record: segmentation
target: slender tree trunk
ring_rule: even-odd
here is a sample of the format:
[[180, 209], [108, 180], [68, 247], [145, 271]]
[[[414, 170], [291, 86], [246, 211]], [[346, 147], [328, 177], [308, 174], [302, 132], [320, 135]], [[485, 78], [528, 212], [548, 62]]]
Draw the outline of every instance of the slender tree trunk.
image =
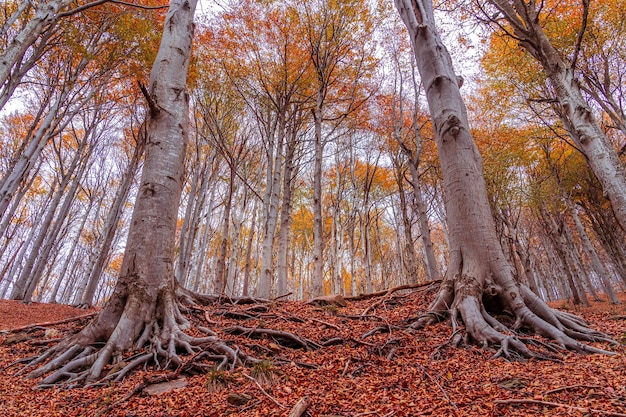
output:
[[278, 219], [278, 209], [282, 171], [283, 153], [285, 141], [285, 124], [286, 122], [284, 114], [279, 113], [278, 118], [278, 129], [275, 149], [270, 146], [270, 150], [274, 149], [275, 153], [271, 152], [268, 161], [268, 165], [273, 167], [267, 171], [267, 189], [265, 194], [264, 209], [265, 218], [264, 233], [262, 249], [261, 271], [257, 288], [257, 296], [264, 298], [269, 298], [271, 294], [272, 284], [274, 277], [274, 249], [275, 237]]
[[76, 152], [75, 156], [60, 182], [59, 188], [48, 209], [48, 211], [39, 228], [38, 235], [32, 245], [31, 253], [26, 261], [22, 270], [14, 285], [11, 295], [11, 299], [18, 300], [23, 300], [25, 296], [31, 280], [31, 275], [36, 261], [39, 256], [41, 249], [50, 227], [54, 219], [55, 212], [62, 200], [66, 188], [70, 183], [73, 172], [78, 165], [82, 152]]
[[[41, 38], [45, 30], [50, 31], [58, 18], [58, 13], [70, 4], [72, 0], [48, 0], [46, 3], [42, 2], [36, 10], [34, 15], [15, 37], [10, 41], [5, 50], [0, 53], [0, 97], [3, 97], [1, 109], [11, 95], [3, 91], [12, 84], [15, 85], [19, 83], [19, 79], [18, 74], [22, 76], [26, 73], [22, 69], [23, 64], [22, 62], [28, 50]], [[41, 53], [43, 48], [34, 48]], [[5, 100], [3, 96], [7, 96]], [[31, 65], [34, 65], [35, 60]]]
[[286, 146], [286, 150], [284, 162], [284, 171], [282, 189], [282, 202], [280, 220], [280, 227], [278, 245], [276, 291], [279, 296], [288, 293], [288, 252], [291, 232], [292, 214], [292, 196], [294, 176], [294, 160], [297, 143], [296, 131], [290, 133], [290, 138]]
[[591, 260], [593, 268], [600, 280], [609, 299], [612, 304], [619, 304], [620, 302], [616, 295], [612, 285], [609, 279], [609, 274], [600, 260], [597, 253], [590, 240], [581, 222], [575, 207], [568, 200], [567, 204], [569, 212], [573, 219], [583, 247], [585, 251]]
[[200, 158], [199, 153], [196, 157], [195, 163], [192, 167], [193, 175], [188, 196], [183, 223], [180, 233], [179, 244], [179, 252], [176, 265], [176, 275], [180, 284], [184, 284], [186, 280], [188, 271], [188, 267], [187, 263], [189, 259], [188, 255], [191, 251], [193, 239], [190, 239], [191, 229], [193, 223], [192, 216], [194, 209], [197, 203], [196, 193], [200, 190], [197, 189], [200, 187], [199, 182], [202, 170], [198, 166]]
[[[25, 302], [30, 302], [34, 292], [41, 279], [44, 269], [48, 263], [51, 251], [57, 241], [57, 238], [62, 227], [69, 215], [71, 207], [74, 202], [80, 184], [87, 169], [89, 160], [93, 149], [92, 145], [86, 145], [88, 148], [83, 156], [82, 147], [81, 145], [77, 151], [77, 157], [80, 157], [80, 166], [74, 176], [70, 187], [64, 197], [64, 202], [60, 209], [52, 229], [46, 232], [46, 240], [39, 252], [36, 262], [30, 274], [28, 287], [23, 298]], [[87, 137], [83, 141], [87, 142]], [[75, 171], [71, 169], [69, 172]]]
[[124, 174], [123, 179], [116, 193], [104, 226], [104, 238], [97, 256], [89, 275], [86, 288], [80, 299], [80, 304], [84, 306], [92, 306], [93, 300], [97, 286], [102, 276], [118, 228], [118, 224], [123, 211], [123, 207], [126, 202], [142, 156], [144, 151], [145, 143], [145, 135], [140, 133], [132, 156]]
[[61, 283], [65, 280], [70, 264], [74, 257], [74, 254], [78, 245], [87, 221], [89, 217], [89, 214], [94, 203], [92, 199], [88, 208], [85, 214], [82, 218], [79, 226], [76, 230], [75, 236], [72, 240], [70, 248], [65, 255], [65, 259], [61, 267], [59, 275], [53, 287], [49, 301], [51, 303], [57, 303], [57, 296]]
[[234, 162], [229, 163], [230, 170], [228, 190], [225, 198], [222, 222], [221, 239], [218, 256], [216, 261], [214, 287], [214, 294], [224, 294], [226, 287], [226, 261], [228, 250], [230, 234], [230, 230], [232, 201], [234, 196], [235, 190], [234, 179], [235, 181], [235, 169]]
[[324, 97], [324, 93], [322, 89], [318, 93], [316, 106], [314, 110], [314, 156], [313, 179], [313, 233], [314, 237], [313, 248], [313, 273], [310, 291], [310, 297], [316, 297], [324, 295], [323, 274], [324, 261], [323, 254], [323, 248], [324, 244], [323, 233], [322, 202], [322, 172], [323, 150], [322, 123], [322, 109]]
[[250, 284], [250, 275], [252, 267], [252, 248], [255, 237], [256, 232], [257, 206], [257, 199], [252, 208], [252, 217], [249, 234], [246, 245], [246, 252], [244, 268], [244, 275], [242, 293], [243, 297], [248, 296]]

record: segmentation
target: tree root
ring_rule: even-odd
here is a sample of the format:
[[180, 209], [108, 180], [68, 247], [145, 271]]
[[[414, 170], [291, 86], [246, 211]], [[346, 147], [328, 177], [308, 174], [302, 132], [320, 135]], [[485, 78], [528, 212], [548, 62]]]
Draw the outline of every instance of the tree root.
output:
[[301, 348], [306, 350], [319, 349], [320, 345], [308, 339], [302, 338], [291, 333], [282, 331], [262, 328], [249, 328], [241, 326], [234, 326], [224, 329], [224, 332], [237, 335], [245, 335], [251, 337], [259, 337], [268, 336], [274, 339], [278, 343], [284, 346], [294, 348]]
[[[175, 369], [179, 371], [192, 372], [196, 371], [205, 372], [210, 368], [227, 369], [258, 362], [258, 360], [225, 343], [211, 330], [200, 326], [196, 328], [207, 336], [192, 336], [184, 332], [191, 327], [190, 323], [181, 311], [188, 310], [170, 293], [165, 293], [157, 310], [150, 315], [151, 319], [146, 321], [141, 320], [140, 310], [132, 308], [140, 304], [127, 301], [126, 306], [116, 325], [111, 325], [106, 314], [99, 315], [80, 332], [62, 341], [28, 363], [16, 373], [20, 375], [30, 370], [29, 378], [44, 377], [39, 384], [38, 388], [46, 388], [61, 384], [69, 386], [88, 385], [97, 385], [110, 381], [118, 381], [139, 367], [153, 364], [158, 369]], [[125, 353], [136, 352], [133, 356], [124, 358]], [[190, 359], [184, 361], [181, 355], [189, 355]]]
[[[568, 350], [580, 353], [596, 353], [613, 355], [613, 352], [582, 343], [591, 342], [616, 343], [608, 335], [591, 329], [586, 321], [573, 314], [552, 309], [527, 288], [520, 284], [518, 293], [516, 288], [501, 289], [496, 287], [491, 291], [477, 290], [470, 279], [463, 287], [447, 278], [442, 284], [437, 296], [430, 306], [428, 311], [408, 326], [413, 329], [420, 329], [447, 318], [451, 321], [453, 332], [449, 344], [457, 346], [464, 342], [473, 342], [483, 347], [494, 346], [498, 349], [492, 358], [519, 359], [535, 358], [545, 360], [556, 360], [554, 355], [559, 352]], [[496, 298], [503, 311], [511, 310], [511, 324], [507, 316], [503, 322], [487, 311], [484, 302], [485, 297], [492, 300]], [[542, 336], [554, 342], [547, 342], [520, 336], [522, 331]]]

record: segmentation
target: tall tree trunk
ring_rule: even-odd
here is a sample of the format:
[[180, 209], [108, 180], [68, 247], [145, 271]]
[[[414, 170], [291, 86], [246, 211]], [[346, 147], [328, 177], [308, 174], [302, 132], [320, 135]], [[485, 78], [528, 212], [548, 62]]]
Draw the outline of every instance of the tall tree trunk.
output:
[[[443, 178], [450, 243], [450, 263], [438, 294], [430, 307], [432, 315], [424, 316], [414, 323], [415, 328], [435, 322], [440, 315], [450, 315], [455, 332], [460, 316], [470, 339], [480, 343], [500, 345], [497, 355], [509, 356], [511, 348], [525, 356], [535, 356], [520, 339], [506, 334], [508, 327], [489, 314], [490, 303], [495, 301], [499, 311], [504, 305], [514, 315], [517, 325], [524, 325], [535, 332], [554, 339], [562, 346], [579, 351], [598, 351], [598, 349], [583, 345], [572, 338], [579, 335], [565, 332], [574, 324], [561, 313], [551, 309], [526, 287], [518, 284], [514, 279], [511, 267], [506, 261], [497, 237], [483, 176], [481, 159], [471, 134], [466, 109], [460, 94], [460, 79], [456, 74], [449, 54], [436, 31], [432, 1], [426, 0], [395, 0], [396, 6], [409, 32], [430, 110]], [[597, 334], [581, 325], [581, 339], [588, 340]], [[455, 333], [453, 344], [461, 343], [462, 337]]]
[[310, 296], [315, 297], [322, 296], [324, 292], [323, 275], [324, 259], [323, 249], [324, 245], [323, 232], [322, 203], [322, 172], [323, 150], [324, 150], [322, 132], [322, 108], [324, 100], [324, 90], [320, 89], [317, 96], [316, 105], [314, 112], [314, 156], [313, 179], [313, 213], [314, 217], [313, 224], [313, 270], [312, 281], [310, 291]]
[[563, 224], [560, 227], [553, 215], [542, 209], [542, 216], [546, 230], [552, 242], [556, 253], [563, 267], [562, 270], [565, 276], [572, 295], [573, 304], [583, 304], [589, 307], [589, 303], [583, 289], [578, 281], [573, 268], [574, 261], [569, 253], [569, 249], [564, 235]]
[[567, 203], [568, 209], [572, 217], [582, 244], [583, 248], [591, 260], [593, 268], [600, 280], [609, 299], [612, 304], [620, 304], [620, 302], [616, 295], [612, 285], [609, 279], [609, 274], [600, 260], [596, 251], [592, 244], [584, 227], [581, 222], [576, 209], [568, 199]]
[[[9, 204], [20, 185], [28, 176], [38, 158], [50, 139], [69, 124], [73, 115], [80, 111], [80, 106], [75, 106], [73, 110], [68, 110], [66, 101], [72, 89], [77, 83], [78, 78], [90, 61], [86, 58], [82, 58], [75, 67], [67, 66], [68, 73], [63, 80], [55, 80], [63, 83], [61, 90], [44, 118], [34, 131], [28, 140], [28, 144], [15, 162], [10, 171], [5, 174], [0, 184], [0, 216], [3, 216]], [[82, 98], [83, 102], [87, 101], [96, 93], [97, 89], [92, 87]]]
[[289, 134], [290, 137], [286, 145], [286, 149], [284, 161], [284, 169], [282, 189], [282, 201], [280, 217], [280, 227], [278, 243], [277, 269], [276, 292], [278, 296], [288, 293], [288, 252], [291, 232], [292, 214], [292, 198], [294, 175], [294, 161], [297, 142], [297, 130], [292, 128], [293, 131]]
[[279, 113], [277, 124], [278, 128], [277, 137], [270, 140], [270, 149], [268, 155], [267, 188], [264, 197], [264, 232], [262, 248], [261, 271], [257, 288], [257, 296], [264, 298], [269, 298], [271, 294], [272, 284], [274, 277], [274, 251], [275, 237], [278, 219], [278, 209], [282, 171], [283, 154], [285, 139], [285, 125], [286, 121], [283, 113]]
[[252, 266], [252, 248], [254, 240], [256, 233], [257, 208], [258, 200], [255, 200], [252, 209], [252, 217], [249, 234], [246, 245], [246, 251], [244, 269], [244, 274], [242, 292], [243, 297], [248, 296], [250, 284], [250, 277]]
[[31, 280], [31, 275], [36, 261], [39, 256], [41, 249], [53, 220], [56, 211], [63, 198], [66, 187], [70, 184], [73, 172], [77, 167], [82, 156], [80, 151], [76, 153], [70, 165], [60, 181], [59, 188], [52, 201], [45, 216], [40, 225], [38, 235], [31, 247], [31, 252], [27, 259], [19, 276], [15, 282], [11, 295], [11, 299], [18, 300], [23, 300], [25, 296]]
[[72, 383], [98, 380], [105, 366], [114, 358], [133, 348], [141, 348], [148, 344], [148, 351], [133, 361], [134, 366], [154, 359], [173, 366], [179, 366], [184, 364], [176, 349], [192, 351], [194, 344], [224, 356], [231, 361], [237, 361], [237, 353], [213, 336], [195, 338], [183, 333], [190, 324], [180, 311], [178, 295], [188, 298], [197, 296], [177, 286], [174, 270], [175, 239], [179, 204], [183, 183], [185, 147], [187, 142], [188, 100], [186, 81], [194, 26], [193, 15], [196, 5], [196, 0], [172, 0], [166, 18], [161, 44], [152, 70], [148, 87], [143, 89], [150, 108], [143, 173], [132, 218], [120, 276], [109, 301], [89, 325], [80, 332], [59, 343], [38, 360], [51, 356], [56, 358], [31, 373], [33, 378], [56, 370], [42, 381], [43, 386], [57, 382], [68, 377], [66, 368], [79, 373], [72, 378]]
[[[41, 279], [44, 269], [49, 261], [50, 254], [56, 242], [62, 227], [69, 215], [71, 207], [74, 202], [80, 184], [87, 169], [89, 160], [93, 149], [92, 145], [86, 144], [87, 150], [83, 155], [82, 144], [77, 151], [77, 158], [80, 158], [80, 165], [74, 175], [71, 185], [64, 197], [64, 202], [60, 209], [52, 229], [46, 232], [46, 241], [40, 249], [35, 265], [32, 270], [29, 278], [30, 282], [26, 290], [24, 298], [24, 302], [30, 302], [34, 292]], [[73, 169], [68, 172], [76, 171]], [[82, 140], [86, 142], [87, 138]]]
[[400, 210], [402, 218], [403, 239], [398, 238], [398, 244], [402, 245], [402, 239], [404, 242], [404, 251], [401, 251], [403, 265], [407, 279], [406, 278], [406, 283], [417, 283], [419, 279], [418, 274], [418, 266], [414, 243], [411, 220], [409, 217], [405, 191], [404, 188], [404, 177], [403, 173], [399, 173], [397, 180], [398, 184], [398, 190], [400, 201]]
[[234, 163], [231, 159], [231, 163], [229, 164], [230, 170], [227, 193], [225, 197], [224, 208], [222, 220], [221, 240], [215, 269], [214, 293], [222, 295], [225, 291], [227, 282], [226, 277], [226, 260], [228, 251], [230, 236], [230, 230], [232, 201], [234, 197], [235, 189], [234, 181], [235, 179], [235, 168]]

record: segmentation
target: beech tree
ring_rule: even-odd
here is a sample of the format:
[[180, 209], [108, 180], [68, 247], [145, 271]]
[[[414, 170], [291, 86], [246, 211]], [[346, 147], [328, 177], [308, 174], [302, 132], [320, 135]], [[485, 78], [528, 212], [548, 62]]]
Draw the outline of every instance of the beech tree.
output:
[[[580, 343], [579, 341], [609, 340], [606, 336], [589, 328], [582, 320], [571, 314], [551, 309], [527, 287], [515, 281], [511, 266], [506, 260], [496, 234], [482, 171], [482, 162], [471, 133], [466, 110], [460, 91], [462, 80], [455, 72], [451, 58], [436, 29], [433, 6], [431, 0], [396, 0], [395, 4], [410, 36], [432, 119], [444, 183], [445, 202], [449, 232], [449, 265], [439, 291], [428, 312], [411, 326], [418, 329], [443, 317], [450, 317], [454, 331], [451, 342], [456, 346], [464, 339], [459, 331], [460, 318], [465, 326], [466, 338], [482, 345], [496, 345], [500, 347], [496, 355], [508, 357], [515, 354], [527, 357], [537, 357], [516, 334], [521, 327], [557, 341], [559, 347], [582, 352], [608, 352]], [[513, 323], [503, 322], [493, 314], [509, 310], [513, 316]]]
[[121, 361], [123, 352], [148, 345], [147, 351], [133, 360], [115, 375], [122, 376], [132, 368], [154, 359], [177, 365], [183, 362], [177, 352], [178, 348], [194, 353], [201, 345], [229, 362], [237, 362], [244, 358], [211, 334], [207, 337], [195, 338], [183, 333], [191, 325], [181, 312], [179, 297], [191, 298], [194, 294], [178, 286], [175, 278], [173, 261], [178, 209], [183, 183], [183, 162], [187, 140], [189, 98], [186, 83], [194, 27], [193, 20], [197, 0], [172, 0], [165, 21], [160, 47], [153, 65], [148, 87], [142, 87], [149, 107], [144, 167], [128, 236], [126, 250], [119, 279], [110, 300], [94, 320], [81, 331], [56, 345], [33, 361], [31, 366], [52, 357], [47, 364], [31, 372], [30, 376], [35, 377], [54, 371], [39, 384], [45, 386], [69, 378], [73, 384], [98, 380], [106, 364]]
[[580, 87], [581, 83], [576, 73], [576, 64], [586, 28], [590, 1], [583, 1], [582, 21], [571, 58], [566, 59], [548, 36], [542, 25], [545, 18], [542, 14], [543, 2], [515, 0], [488, 0], [496, 11], [492, 20], [503, 18], [509, 26], [501, 26], [505, 31], [516, 39], [520, 47], [524, 49], [540, 63], [553, 90], [555, 102], [559, 104], [554, 107], [574, 142], [586, 156], [590, 167], [598, 179], [611, 202], [616, 219], [623, 229], [626, 229], [626, 172], [618, 156], [609, 139], [602, 129], [592, 110], [585, 100]]

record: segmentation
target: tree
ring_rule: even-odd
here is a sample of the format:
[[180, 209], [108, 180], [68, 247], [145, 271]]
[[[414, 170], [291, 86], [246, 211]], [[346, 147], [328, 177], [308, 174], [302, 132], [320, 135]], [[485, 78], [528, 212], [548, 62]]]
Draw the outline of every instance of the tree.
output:
[[[576, 340], [607, 340], [605, 336], [588, 328], [581, 320], [570, 314], [551, 309], [525, 286], [516, 283], [511, 267], [506, 260], [496, 234], [482, 171], [482, 162], [470, 130], [466, 109], [460, 93], [461, 78], [456, 75], [451, 58], [436, 29], [432, 2], [428, 0], [396, 0], [395, 4], [409, 32], [431, 115], [442, 170], [449, 231], [449, 265], [440, 289], [428, 312], [412, 325], [416, 329], [435, 322], [442, 317], [450, 317], [454, 331], [452, 341], [454, 345], [460, 344], [462, 337], [458, 327], [461, 318], [469, 339], [483, 345], [500, 345], [496, 356], [509, 356], [515, 353], [527, 357], [537, 356], [515, 334], [523, 326], [538, 334], [554, 339], [560, 347], [582, 352], [605, 352], [599, 349], [582, 344]], [[512, 323], [502, 322], [492, 312], [500, 313], [505, 310], [513, 315]]]
[[80, 332], [51, 348], [31, 364], [36, 364], [47, 358], [53, 359], [29, 375], [38, 376], [54, 371], [42, 381], [41, 385], [53, 384], [70, 376], [72, 382], [94, 381], [100, 378], [105, 365], [112, 361], [120, 361], [122, 352], [148, 344], [148, 351], [131, 362], [117, 374], [122, 376], [129, 370], [154, 358], [177, 366], [183, 364], [175, 349], [180, 348], [192, 352], [200, 345], [210, 344], [210, 349], [224, 356], [227, 361], [239, 361], [237, 354], [213, 336], [194, 338], [183, 333], [190, 324], [180, 311], [178, 297], [184, 294], [188, 297], [193, 294], [177, 286], [173, 264], [178, 208], [183, 182], [183, 162], [187, 140], [188, 110], [188, 97], [186, 82], [194, 26], [192, 22], [197, 0], [172, 0], [166, 18], [160, 47], [152, 69], [148, 86], [142, 88], [149, 106], [143, 173], [132, 219], [120, 276], [111, 298], [95, 319]]
[[577, 35], [574, 48], [570, 59], [566, 60], [544, 30], [545, 18], [542, 14], [543, 2], [539, 5], [533, 0], [527, 2], [519, 0], [489, 0], [496, 10], [495, 19], [503, 17], [509, 26], [500, 26], [508, 33], [529, 53], [540, 63], [553, 90], [556, 111], [573, 140], [586, 156], [590, 167], [597, 177], [610, 200], [617, 220], [623, 229], [626, 229], [626, 173], [613, 146], [584, 98], [580, 87], [581, 83], [575, 73], [576, 65], [587, 23], [590, 1], [583, 0], [582, 23]]
[[[311, 63], [315, 73], [315, 104], [312, 110], [314, 129], [313, 208], [314, 213], [313, 274], [310, 292], [313, 297], [323, 295], [324, 285], [324, 240], [322, 202], [322, 174], [324, 149], [328, 141], [348, 116], [364, 104], [368, 97], [362, 86], [365, 70], [374, 63], [366, 48], [367, 40], [371, 37], [373, 21], [366, 2], [355, 0], [340, 2], [321, 0], [310, 0], [303, 3]], [[329, 111], [333, 103], [333, 112]]]

